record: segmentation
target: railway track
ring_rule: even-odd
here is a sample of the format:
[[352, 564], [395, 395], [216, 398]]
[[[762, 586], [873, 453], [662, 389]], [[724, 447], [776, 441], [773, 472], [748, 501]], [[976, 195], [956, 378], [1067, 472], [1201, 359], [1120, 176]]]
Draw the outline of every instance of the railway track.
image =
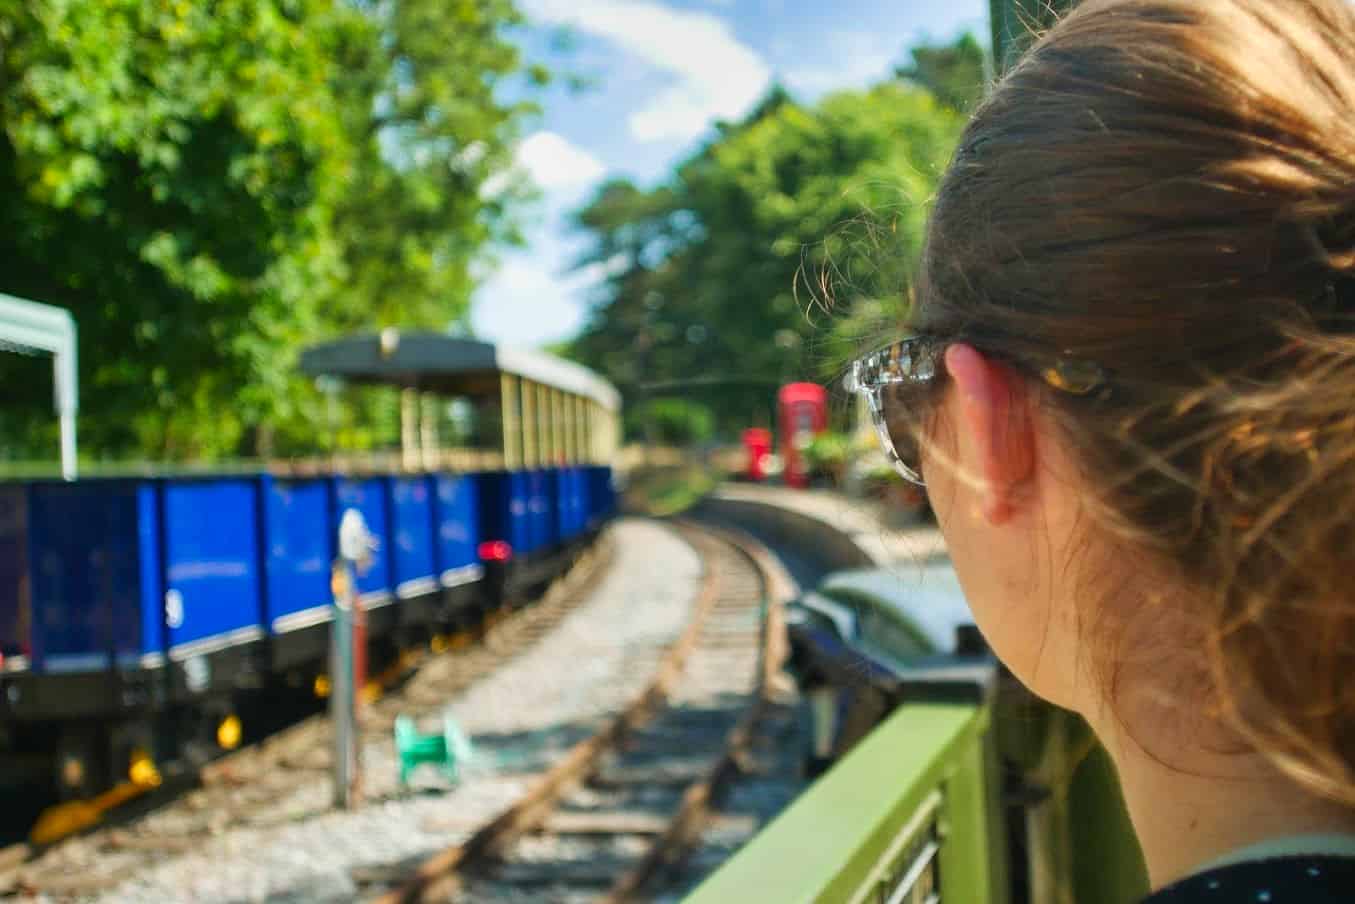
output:
[[[621, 902], [657, 896], [665, 889], [689, 888], [706, 862], [683, 868], [705, 832], [721, 822], [721, 802], [740, 779], [768, 771], [758, 760], [768, 746], [776, 748], [795, 717], [782, 699], [778, 678], [785, 642], [779, 607], [793, 587], [766, 550], [746, 536], [687, 525], [683, 532], [703, 556], [703, 584], [688, 627], [659, 660], [653, 679], [630, 705], [535, 778], [528, 791], [462, 842], [429, 858], [407, 873], [400, 864], [385, 870], [365, 868], [356, 879], [367, 884], [377, 904], [456, 900], [475, 901]], [[779, 782], [797, 786], [798, 770], [781, 756]], [[759, 820], [732, 827], [735, 835], [751, 836]]]
[[[302, 820], [324, 813], [331, 806], [325, 776], [332, 764], [332, 725], [327, 716], [317, 714], [250, 746], [222, 757], [166, 787], [132, 799], [102, 815], [99, 827], [47, 846], [15, 845], [0, 852], [0, 897], [42, 895], [52, 899], [80, 899], [94, 895], [159, 862], [181, 854], [235, 826]], [[397, 714], [420, 715], [440, 709], [454, 696], [542, 639], [587, 598], [615, 558], [615, 539], [606, 531], [596, 544], [533, 605], [491, 617], [477, 642], [436, 653], [425, 651], [407, 656], [384, 679], [388, 692], [366, 705], [361, 725], [364, 738], [391, 734]], [[271, 804], [305, 785], [316, 790], [299, 809], [280, 815]]]

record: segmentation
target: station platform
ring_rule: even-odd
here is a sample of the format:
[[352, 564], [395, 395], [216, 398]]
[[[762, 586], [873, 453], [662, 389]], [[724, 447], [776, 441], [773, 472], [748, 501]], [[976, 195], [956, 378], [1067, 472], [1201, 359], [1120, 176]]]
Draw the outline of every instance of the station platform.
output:
[[779, 486], [730, 482], [720, 486], [712, 494], [714, 500], [758, 504], [784, 509], [823, 523], [828, 528], [849, 539], [873, 565], [883, 567], [903, 563], [920, 563], [948, 557], [944, 539], [933, 523], [902, 525], [891, 524], [884, 506], [873, 500], [854, 499], [836, 491], [817, 489], [802, 490]]

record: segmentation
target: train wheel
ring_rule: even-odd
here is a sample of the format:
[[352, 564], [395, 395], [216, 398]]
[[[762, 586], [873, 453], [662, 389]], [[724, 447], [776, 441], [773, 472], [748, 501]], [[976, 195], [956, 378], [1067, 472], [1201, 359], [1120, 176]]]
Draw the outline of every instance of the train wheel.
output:
[[243, 723], [228, 701], [217, 701], [206, 705], [195, 711], [185, 715], [181, 737], [181, 750], [183, 758], [194, 768], [200, 767], [221, 754], [239, 746], [244, 736]]
[[111, 776], [109, 739], [104, 725], [68, 725], [62, 729], [55, 756], [55, 777], [57, 794], [63, 800], [73, 800], [91, 797], [108, 786]]
[[142, 788], [151, 788], [160, 785], [161, 777], [157, 764], [157, 747], [154, 724], [147, 720], [125, 722], [110, 729], [110, 777], [112, 782], [129, 781]]

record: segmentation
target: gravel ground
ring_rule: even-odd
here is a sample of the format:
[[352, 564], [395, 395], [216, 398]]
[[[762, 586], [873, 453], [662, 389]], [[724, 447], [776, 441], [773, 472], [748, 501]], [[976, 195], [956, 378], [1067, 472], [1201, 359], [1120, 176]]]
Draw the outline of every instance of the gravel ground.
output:
[[[462, 839], [525, 790], [532, 772], [596, 728], [602, 718], [618, 709], [650, 679], [657, 650], [672, 641], [685, 625], [700, 582], [701, 566], [695, 551], [669, 529], [651, 522], [623, 519], [613, 527], [618, 548], [614, 566], [589, 599], [544, 640], [449, 703], [449, 710], [476, 745], [475, 758], [454, 785], [428, 766], [415, 773], [408, 792], [397, 790], [393, 743], [388, 736], [366, 742], [363, 753], [369, 803], [354, 813], [329, 811], [330, 787], [325, 775], [277, 790], [276, 800], [260, 810], [254, 825], [231, 827], [190, 852], [162, 862], [110, 890], [96, 900], [113, 904], [156, 902], [340, 902], [362, 897], [351, 872], [368, 867], [378, 872], [400, 862], [415, 862]], [[105, 853], [94, 863], [81, 863], [78, 846], [72, 848], [70, 869], [104, 871], [116, 865]], [[171, 815], [148, 817], [147, 830], [157, 834], [174, 832]]]

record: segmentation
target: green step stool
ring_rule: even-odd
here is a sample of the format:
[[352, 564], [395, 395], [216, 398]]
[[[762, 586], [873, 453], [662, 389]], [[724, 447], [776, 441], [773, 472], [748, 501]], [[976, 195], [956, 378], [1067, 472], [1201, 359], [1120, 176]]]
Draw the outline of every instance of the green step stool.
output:
[[409, 775], [419, 764], [428, 763], [437, 766], [449, 780], [455, 781], [459, 775], [459, 767], [472, 758], [472, 744], [449, 713], [443, 713], [443, 731], [439, 734], [420, 734], [413, 718], [402, 714], [397, 717], [394, 727], [395, 746], [399, 762], [399, 781], [401, 787], [407, 787]]

